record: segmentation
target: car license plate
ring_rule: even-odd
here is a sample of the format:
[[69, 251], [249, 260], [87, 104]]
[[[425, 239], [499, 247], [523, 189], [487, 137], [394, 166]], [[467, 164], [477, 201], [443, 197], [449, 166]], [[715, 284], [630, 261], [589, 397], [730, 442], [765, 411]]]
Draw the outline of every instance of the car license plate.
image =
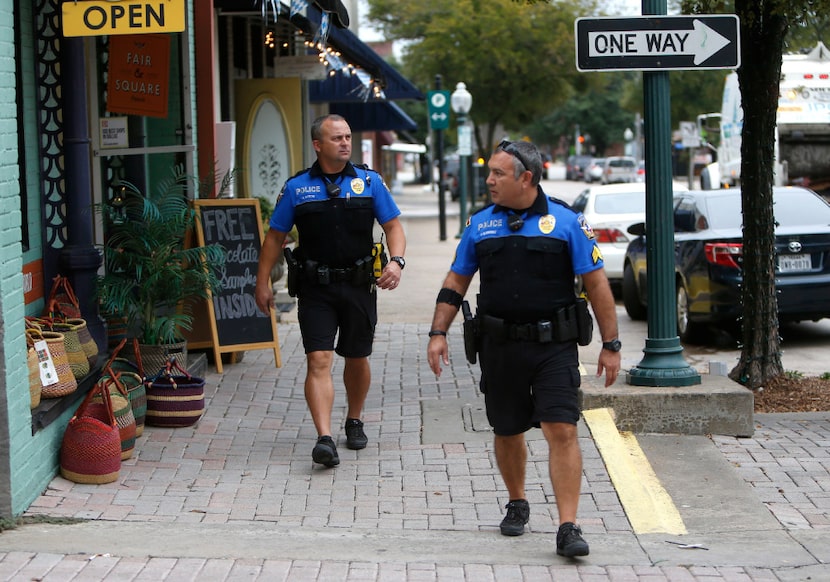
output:
[[779, 256], [779, 272], [784, 273], [807, 271], [812, 269], [811, 254], [796, 254], [794, 255], [783, 255]]

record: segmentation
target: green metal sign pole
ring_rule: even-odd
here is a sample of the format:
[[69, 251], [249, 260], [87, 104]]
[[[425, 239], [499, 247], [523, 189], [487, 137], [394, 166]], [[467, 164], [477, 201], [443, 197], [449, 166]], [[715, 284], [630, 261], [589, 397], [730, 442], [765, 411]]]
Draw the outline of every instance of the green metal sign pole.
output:
[[[647, 282], [648, 302], [648, 336], [645, 342], [644, 357], [639, 364], [627, 372], [627, 384], [643, 386], [687, 386], [701, 383], [700, 375], [685, 360], [682, 354], [683, 349], [677, 334], [675, 313], [676, 309], [676, 296], [674, 266], [674, 239], [672, 197], [670, 91], [668, 71], [644, 72], [645, 156], [648, 165], [646, 173], [646, 229], [648, 276]], [[666, 0], [643, 0], [643, 13], [667, 14]]]

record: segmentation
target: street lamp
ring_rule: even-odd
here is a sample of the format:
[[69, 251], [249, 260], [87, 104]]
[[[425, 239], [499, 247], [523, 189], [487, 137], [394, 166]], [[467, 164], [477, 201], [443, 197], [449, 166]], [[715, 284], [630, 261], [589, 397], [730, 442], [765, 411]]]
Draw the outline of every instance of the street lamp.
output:
[[630, 128], [626, 128], [624, 131], [624, 139], [626, 143], [626, 155], [636, 157], [633, 152], [632, 139], [633, 141], [634, 135]]
[[467, 217], [467, 210], [466, 206], [468, 186], [468, 169], [469, 157], [472, 153], [472, 134], [471, 129], [467, 124], [467, 116], [472, 106], [473, 99], [464, 82], [459, 82], [451, 96], [451, 108], [457, 115], [458, 146], [460, 189], [459, 195], [460, 209], [460, 227], [457, 237], [460, 237], [466, 225]]

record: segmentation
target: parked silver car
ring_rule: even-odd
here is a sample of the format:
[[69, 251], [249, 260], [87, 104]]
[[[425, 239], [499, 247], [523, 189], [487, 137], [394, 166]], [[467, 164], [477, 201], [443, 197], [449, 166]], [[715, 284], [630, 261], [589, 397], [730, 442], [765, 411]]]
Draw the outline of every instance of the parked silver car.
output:
[[601, 183], [605, 184], [618, 183], [630, 183], [636, 181], [637, 173], [637, 162], [633, 157], [627, 156], [613, 156], [606, 158], [601, 179]]

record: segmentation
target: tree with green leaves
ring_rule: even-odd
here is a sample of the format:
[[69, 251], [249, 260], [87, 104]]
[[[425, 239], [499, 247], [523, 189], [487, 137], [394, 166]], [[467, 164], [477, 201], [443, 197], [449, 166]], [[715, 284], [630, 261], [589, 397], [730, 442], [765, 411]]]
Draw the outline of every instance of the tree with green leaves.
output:
[[[741, 65], [737, 72], [742, 101], [743, 117], [741, 156], [741, 179], [744, 245], [742, 299], [743, 308], [742, 349], [739, 362], [729, 374], [730, 378], [752, 389], [763, 387], [771, 379], [783, 373], [775, 285], [774, 211], [772, 199], [775, 131], [782, 60], [788, 32], [792, 27], [801, 26], [815, 16], [830, 13], [830, 0], [735, 0], [734, 12], [740, 18]], [[683, 6], [685, 12], [709, 13], [722, 11], [723, 3], [710, 0], [687, 0]]]
[[588, 9], [577, 2], [544, 2], [531, 4], [509, 0], [423, 0], [415, 3], [410, 0], [369, 0], [369, 18], [383, 30], [387, 39], [409, 41], [403, 59], [407, 76], [423, 88], [431, 88], [436, 74], [442, 75], [445, 89], [452, 91], [457, 82], [464, 82], [474, 99], [470, 116], [475, 126], [475, 134], [480, 153], [489, 154], [496, 142], [503, 137], [497, 131], [519, 131], [529, 123], [550, 112], [573, 95], [583, 93], [599, 82], [597, 78], [577, 73], [574, 64], [574, 20], [581, 13], [587, 13]]

